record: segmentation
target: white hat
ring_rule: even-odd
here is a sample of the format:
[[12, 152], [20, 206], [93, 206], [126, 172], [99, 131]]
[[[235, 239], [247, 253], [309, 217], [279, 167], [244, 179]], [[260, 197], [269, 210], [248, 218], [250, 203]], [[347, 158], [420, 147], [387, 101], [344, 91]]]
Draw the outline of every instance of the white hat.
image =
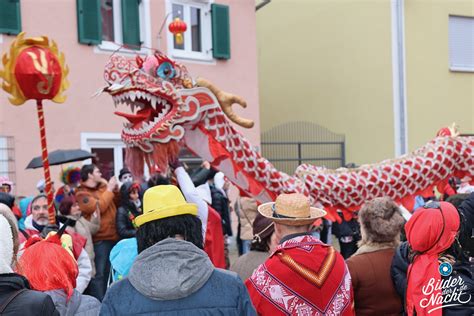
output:
[[11, 266], [12, 261], [13, 257], [13, 240], [12, 229], [9, 223], [6, 218], [2, 215], [0, 215], [0, 274], [13, 273]]
[[214, 184], [217, 189], [222, 190], [224, 190], [223, 189], [225, 182], [225, 177], [224, 173], [220, 172], [217, 172], [214, 177]]
[[[46, 184], [44, 179], [40, 179], [37, 183], [37, 186], [36, 187], [38, 191], [43, 192], [44, 192], [46, 188]], [[51, 181], [51, 184], [54, 184], [54, 181]]]

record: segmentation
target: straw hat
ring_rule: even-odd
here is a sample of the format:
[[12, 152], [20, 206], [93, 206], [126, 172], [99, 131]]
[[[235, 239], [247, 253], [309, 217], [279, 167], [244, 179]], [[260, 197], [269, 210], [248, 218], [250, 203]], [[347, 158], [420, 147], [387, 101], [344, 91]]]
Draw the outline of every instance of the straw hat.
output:
[[278, 196], [275, 202], [271, 202], [260, 205], [258, 208], [259, 213], [265, 217], [270, 219], [275, 222], [291, 226], [299, 226], [308, 225], [327, 214], [324, 210], [310, 206], [309, 200], [305, 195], [297, 193], [290, 194], [282, 194]]
[[197, 216], [197, 204], [187, 203], [181, 192], [176, 186], [170, 185], [160, 185], [151, 188], [145, 191], [143, 205], [143, 214], [135, 218], [135, 223], [138, 227], [148, 222], [174, 216], [189, 214]]

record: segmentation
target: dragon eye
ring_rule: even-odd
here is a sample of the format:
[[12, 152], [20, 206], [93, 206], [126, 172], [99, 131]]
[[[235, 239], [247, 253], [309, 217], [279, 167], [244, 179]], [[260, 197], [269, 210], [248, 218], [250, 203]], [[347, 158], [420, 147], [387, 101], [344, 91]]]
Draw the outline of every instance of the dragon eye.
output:
[[169, 80], [175, 77], [175, 70], [173, 66], [168, 62], [164, 62], [157, 68], [156, 73], [159, 77], [165, 80]]

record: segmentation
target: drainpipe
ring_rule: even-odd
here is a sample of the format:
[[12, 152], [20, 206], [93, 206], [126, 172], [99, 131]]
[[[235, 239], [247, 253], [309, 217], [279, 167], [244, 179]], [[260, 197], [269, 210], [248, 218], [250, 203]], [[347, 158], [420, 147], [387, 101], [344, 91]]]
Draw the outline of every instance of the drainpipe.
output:
[[262, 2], [257, 5], [256, 6], [255, 11], [257, 11], [262, 8], [266, 5], [270, 3], [272, 1], [270, 0], [262, 0]]
[[408, 149], [407, 111], [406, 84], [405, 44], [404, 27], [404, 0], [391, 0], [391, 21], [392, 55], [393, 102], [394, 118], [395, 150], [395, 154], [397, 157], [407, 153]]

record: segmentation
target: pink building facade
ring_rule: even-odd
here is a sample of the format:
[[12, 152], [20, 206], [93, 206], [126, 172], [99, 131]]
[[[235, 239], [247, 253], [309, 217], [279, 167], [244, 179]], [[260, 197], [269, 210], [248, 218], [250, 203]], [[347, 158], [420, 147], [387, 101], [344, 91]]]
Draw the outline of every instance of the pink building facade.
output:
[[[112, 98], [106, 94], [92, 97], [97, 90], [104, 86], [103, 69], [111, 54], [124, 42], [138, 40], [142, 47], [137, 53], [146, 54], [150, 52], [149, 48], [157, 48], [172, 58], [186, 65], [191, 76], [209, 79], [224, 90], [244, 97], [249, 105], [247, 109], [235, 108], [237, 114], [255, 121], [255, 127], [250, 130], [243, 130], [238, 127], [254, 146], [259, 146], [260, 139], [257, 62], [255, 0], [135, 0], [63, 0], [59, 1], [43, 0], [21, 0], [17, 9], [7, 14], [20, 14], [16, 22], [28, 36], [46, 35], [57, 42], [60, 51], [65, 54], [68, 67], [70, 87], [65, 93], [67, 101], [62, 104], [44, 101], [48, 150], [81, 148], [97, 153], [106, 172], [117, 175], [123, 164], [123, 144], [120, 139], [120, 133], [124, 120], [113, 114], [115, 110]], [[30, 100], [21, 106], [13, 106], [8, 101], [8, 94], [1, 89], [0, 94], [0, 176], [8, 175], [15, 183], [14, 194], [19, 195], [28, 195], [36, 193], [36, 183], [43, 178], [42, 169], [24, 169], [32, 158], [40, 155], [39, 130], [35, 102]], [[229, 30], [227, 39], [231, 45], [223, 51], [214, 46], [221, 45], [216, 39], [216, 29], [219, 25], [212, 18], [215, 6], [228, 11]], [[184, 34], [184, 44], [177, 44], [167, 26], [177, 15], [187, 23], [188, 29]], [[0, 31], [0, 54], [7, 53], [14, 37], [1, 28], [12, 21], [1, 21], [5, 14], [5, 8], [0, 8]], [[54, 166], [51, 170], [56, 189], [61, 185], [59, 178], [61, 166]], [[134, 58], [138, 51], [131, 49], [120, 49], [118, 53]], [[103, 32], [94, 33], [99, 22]], [[124, 21], [123, 16], [131, 16], [132, 23], [128, 20]], [[135, 11], [131, 12], [127, 5], [135, 6]], [[85, 44], [91, 38], [98, 40]]]

